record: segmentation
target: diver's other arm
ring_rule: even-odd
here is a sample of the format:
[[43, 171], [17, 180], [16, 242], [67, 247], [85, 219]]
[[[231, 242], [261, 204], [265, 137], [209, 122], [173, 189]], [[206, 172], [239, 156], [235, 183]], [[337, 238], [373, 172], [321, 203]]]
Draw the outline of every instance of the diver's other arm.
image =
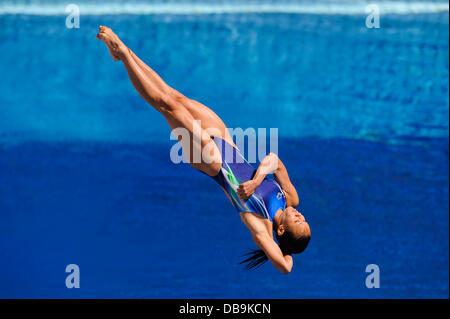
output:
[[238, 194], [241, 198], [245, 200], [249, 198], [253, 194], [255, 190], [262, 182], [267, 175], [272, 173], [277, 170], [277, 161], [278, 157], [273, 153], [269, 153], [261, 162], [253, 178], [239, 185], [237, 190]]
[[298, 194], [295, 188], [291, 182], [286, 168], [282, 162], [276, 154], [271, 153], [277, 158], [277, 168], [274, 172], [274, 179], [278, 182], [282, 189], [285, 194], [286, 200], [286, 206], [295, 207], [299, 206], [299, 199]]
[[290, 180], [285, 166], [276, 154], [271, 152], [262, 160], [252, 180], [250, 180], [239, 185], [238, 190], [238, 195], [243, 199], [248, 199], [262, 182], [267, 175], [273, 173], [275, 180], [279, 183], [285, 194], [286, 198], [286, 205], [294, 207], [298, 206], [299, 200], [297, 192]]
[[290, 273], [292, 269], [293, 265], [293, 261], [292, 256], [288, 254], [284, 255], [283, 254], [280, 248], [270, 236], [266, 232], [257, 233], [252, 235], [255, 243], [258, 247], [262, 249], [274, 267], [278, 269], [281, 273], [286, 274]]

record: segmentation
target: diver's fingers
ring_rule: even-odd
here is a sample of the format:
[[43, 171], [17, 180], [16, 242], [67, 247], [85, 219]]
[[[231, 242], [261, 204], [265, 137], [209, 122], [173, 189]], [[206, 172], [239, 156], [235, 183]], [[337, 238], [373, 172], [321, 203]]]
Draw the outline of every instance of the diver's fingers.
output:
[[246, 192], [238, 192], [238, 195], [241, 199], [246, 200], [250, 197], [249, 196]]

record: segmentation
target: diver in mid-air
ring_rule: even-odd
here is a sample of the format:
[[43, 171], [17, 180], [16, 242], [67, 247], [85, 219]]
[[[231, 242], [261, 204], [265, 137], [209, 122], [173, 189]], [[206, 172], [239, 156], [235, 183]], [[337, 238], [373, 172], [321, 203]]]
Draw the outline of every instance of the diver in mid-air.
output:
[[[301, 253], [307, 246], [311, 237], [310, 228], [303, 215], [296, 210], [299, 200], [297, 192], [290, 180], [286, 168], [276, 154], [271, 153], [264, 158], [257, 169], [253, 168], [244, 158], [234, 143], [225, 125], [218, 115], [206, 106], [185, 96], [169, 86], [147, 65], [142, 61], [127, 47], [123, 43], [111, 29], [100, 25], [97, 37], [105, 43], [115, 61], [121, 60], [127, 71], [133, 85], [142, 97], [164, 116], [172, 130], [181, 128], [189, 133], [177, 137], [191, 166], [213, 178], [222, 188], [238, 212], [243, 222], [249, 230], [255, 243], [260, 249], [249, 253], [247, 258], [241, 263], [247, 263], [247, 268], [251, 269], [268, 260], [282, 273], [289, 273], [293, 266], [292, 254]], [[194, 154], [201, 154], [200, 160], [193, 160]], [[267, 174], [273, 174], [274, 179], [266, 178]], [[274, 241], [273, 232], [278, 243]]]

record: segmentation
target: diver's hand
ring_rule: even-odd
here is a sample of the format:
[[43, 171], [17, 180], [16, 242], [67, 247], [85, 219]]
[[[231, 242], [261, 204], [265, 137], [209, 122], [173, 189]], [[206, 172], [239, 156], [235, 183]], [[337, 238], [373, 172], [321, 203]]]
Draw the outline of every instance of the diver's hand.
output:
[[244, 200], [246, 200], [253, 194], [255, 190], [259, 185], [255, 180], [249, 180], [239, 185], [237, 192], [240, 198]]

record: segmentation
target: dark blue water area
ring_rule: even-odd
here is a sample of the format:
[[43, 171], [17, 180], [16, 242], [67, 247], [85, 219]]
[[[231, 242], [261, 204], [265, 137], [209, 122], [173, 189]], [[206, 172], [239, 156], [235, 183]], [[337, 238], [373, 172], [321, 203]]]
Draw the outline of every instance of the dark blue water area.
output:
[[[312, 230], [312, 239], [307, 251], [295, 257], [293, 273], [284, 276], [268, 264], [253, 272], [246, 271], [238, 264], [241, 255], [254, 247], [250, 235], [223, 193], [213, 180], [183, 164], [175, 165], [169, 160], [170, 143], [156, 143], [144, 145], [87, 143], [30, 143], [15, 145], [3, 145], [0, 150], [0, 232], [1, 240], [0, 297], [61, 298], [270, 298], [447, 298], [449, 277], [448, 140], [433, 140], [425, 147], [387, 145], [379, 143], [340, 139], [324, 140], [320, 139], [284, 140], [280, 141], [280, 153], [300, 194], [302, 211], [309, 220]], [[365, 267], [369, 264], [378, 264], [381, 272], [381, 288], [368, 290], [365, 285]], [[68, 290], [65, 286], [65, 266], [72, 263], [80, 266], [81, 288]]]

